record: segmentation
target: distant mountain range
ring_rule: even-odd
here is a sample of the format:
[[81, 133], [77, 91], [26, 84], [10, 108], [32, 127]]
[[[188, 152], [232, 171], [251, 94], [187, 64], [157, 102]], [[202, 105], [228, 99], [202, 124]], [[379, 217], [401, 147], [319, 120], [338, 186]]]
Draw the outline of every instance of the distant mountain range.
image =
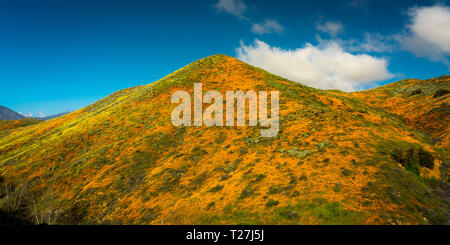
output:
[[57, 114], [44, 117], [36, 117], [34, 118], [39, 119], [45, 121], [55, 118], [63, 116], [69, 113], [70, 113], [70, 111], [68, 112], [59, 113]]
[[19, 120], [25, 118], [25, 117], [21, 115], [6, 107], [0, 105], [0, 120]]
[[0, 105], [0, 120], [20, 120], [26, 118], [30, 118], [39, 119], [45, 121], [62, 116], [67, 114], [71, 112], [70, 111], [68, 112], [58, 113], [58, 114], [42, 117], [26, 117], [6, 107]]

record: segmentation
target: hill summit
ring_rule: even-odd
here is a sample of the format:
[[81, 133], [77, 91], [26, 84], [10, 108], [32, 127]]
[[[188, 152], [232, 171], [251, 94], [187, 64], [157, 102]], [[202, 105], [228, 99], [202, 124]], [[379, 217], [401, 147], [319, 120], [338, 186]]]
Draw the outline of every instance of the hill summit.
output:
[[[444, 224], [449, 222], [448, 175], [448, 148], [432, 143], [428, 136], [404, 122], [402, 118], [374, 103], [368, 103], [363, 95], [315, 89], [285, 79], [225, 55], [214, 55], [195, 62], [151, 84], [121, 90], [87, 107], [50, 121], [10, 130], [0, 135], [0, 172], [5, 184], [14, 186], [23, 193], [27, 193], [24, 203], [39, 200], [37, 209], [26, 211], [24, 217], [44, 217], [42, 223], [61, 224]], [[279, 132], [276, 137], [260, 138], [260, 127], [174, 127], [171, 122], [171, 113], [178, 104], [170, 103], [172, 94], [181, 90], [193, 94], [194, 83], [203, 83], [203, 91], [279, 91]], [[0, 207], [8, 207], [8, 200], [3, 198]], [[449, 101], [449, 95], [444, 95], [441, 99]]]

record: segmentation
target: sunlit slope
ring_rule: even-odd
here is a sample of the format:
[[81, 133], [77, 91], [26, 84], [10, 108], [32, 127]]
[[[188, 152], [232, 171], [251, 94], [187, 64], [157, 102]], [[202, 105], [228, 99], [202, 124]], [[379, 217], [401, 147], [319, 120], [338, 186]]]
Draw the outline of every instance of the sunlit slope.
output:
[[370, 90], [354, 93], [356, 97], [361, 99], [370, 105], [378, 107], [402, 117], [408, 125], [421, 131], [429, 134], [434, 138], [433, 140], [436, 144], [449, 149], [450, 139], [450, 76], [443, 76], [427, 80], [410, 79], [401, 81]]
[[0, 137], [2, 137], [9, 134], [13, 129], [24, 127], [42, 122], [42, 120], [31, 118], [23, 118], [25, 119], [17, 120], [0, 120]]
[[[401, 224], [440, 223], [448, 222], [448, 206], [442, 196], [436, 194], [427, 181], [418, 176], [446, 179], [447, 173], [442, 163], [447, 157], [448, 151], [437, 146], [430, 145], [428, 139], [405, 124], [398, 118], [341, 93], [323, 91], [300, 85], [246, 64], [229, 56], [215, 55], [193, 63], [152, 84], [121, 90], [92, 105], [59, 118], [13, 131], [0, 139], [0, 173], [9, 182], [28, 183], [32, 194], [43, 200], [42, 209], [72, 215], [71, 219], [55, 219], [54, 223], [153, 224]], [[192, 96], [194, 82], [203, 82], [203, 91], [215, 90], [220, 91], [280, 91], [280, 132], [276, 138], [259, 138], [261, 127], [173, 127], [169, 116], [176, 105], [170, 103], [172, 92], [186, 89]], [[424, 153], [434, 166], [427, 168], [421, 165]], [[403, 153], [408, 160], [405, 164]]]

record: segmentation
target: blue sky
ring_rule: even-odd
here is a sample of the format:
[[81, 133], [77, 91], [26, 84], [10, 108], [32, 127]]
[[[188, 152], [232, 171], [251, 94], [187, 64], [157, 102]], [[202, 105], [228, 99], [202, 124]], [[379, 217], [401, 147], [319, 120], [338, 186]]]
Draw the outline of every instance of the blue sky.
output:
[[153, 82], [181, 67], [200, 58], [219, 53], [230, 55], [278, 74], [320, 88], [337, 88], [350, 91], [371, 87], [406, 78], [424, 79], [449, 74], [449, 60], [450, 48], [446, 41], [450, 34], [448, 1], [377, 0], [288, 1], [213, 0], [177, 1], [51, 0], [3, 0], [0, 9], [0, 77], [1, 81], [0, 104], [25, 114], [31, 113], [35, 116], [53, 114], [69, 110], [76, 110], [120, 89]]

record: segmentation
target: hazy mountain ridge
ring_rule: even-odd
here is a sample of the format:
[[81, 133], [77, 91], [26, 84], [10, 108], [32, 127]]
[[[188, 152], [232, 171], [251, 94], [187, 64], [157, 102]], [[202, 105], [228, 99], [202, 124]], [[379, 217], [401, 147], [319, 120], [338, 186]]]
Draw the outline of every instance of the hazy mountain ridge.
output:
[[[16, 130], [4, 137], [0, 137], [0, 169], [6, 182], [26, 187], [29, 192], [45, 200], [40, 212], [55, 211], [61, 214], [48, 223], [226, 224], [406, 224], [449, 223], [447, 192], [434, 192], [436, 183], [427, 181], [433, 177], [440, 186], [448, 186], [448, 148], [431, 144], [429, 138], [404, 123], [400, 118], [373, 105], [368, 105], [355, 95], [341, 92], [323, 91], [286, 80], [228, 56], [216, 55], [195, 62], [152, 84], [121, 90], [87, 107], [56, 119]], [[170, 103], [171, 94], [178, 90], [186, 90], [192, 95], [194, 82], [203, 82], [203, 91], [216, 90], [220, 92], [242, 90], [280, 91], [280, 134], [274, 138], [259, 138], [260, 127], [173, 127], [170, 122], [170, 113], [176, 105]]]
[[0, 105], [0, 120], [11, 120], [32, 119], [36, 119], [44, 121], [52, 120], [51, 119], [63, 116], [71, 112], [72, 111], [64, 112], [48, 116], [38, 117], [30, 117], [24, 116], [6, 107]]
[[34, 118], [39, 119], [45, 121], [46, 121], [56, 118], [63, 116], [71, 112], [69, 111], [70, 112], [65, 112], [52, 115], [43, 117], [36, 117]]
[[18, 113], [17, 113], [10, 109], [6, 107], [0, 105], [0, 120], [19, 120], [25, 118], [25, 117]]

